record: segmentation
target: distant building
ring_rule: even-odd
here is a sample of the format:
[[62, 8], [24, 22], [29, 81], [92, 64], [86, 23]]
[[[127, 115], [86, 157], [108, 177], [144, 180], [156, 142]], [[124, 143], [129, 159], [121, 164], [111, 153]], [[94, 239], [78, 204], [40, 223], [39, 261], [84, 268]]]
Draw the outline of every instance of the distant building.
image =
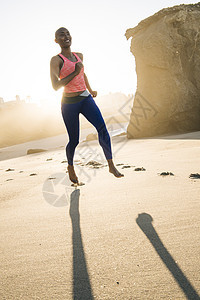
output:
[[18, 95], [16, 95], [16, 101], [19, 102], [20, 100], [20, 96]]
[[26, 96], [26, 100], [24, 100], [28, 103], [32, 102], [31, 101], [31, 96]]
[[[15, 96], [15, 100], [8, 101], [4, 101], [4, 100], [1, 96], [0, 99], [0, 110], [1, 112], [7, 110], [7, 109], [11, 110], [9, 109], [14, 109], [20, 106], [25, 106], [26, 104], [26, 103], [25, 99], [20, 99], [20, 97], [21, 96], [17, 95]], [[27, 97], [29, 102], [28, 101], [28, 105], [31, 105], [30, 100], [30, 96]]]

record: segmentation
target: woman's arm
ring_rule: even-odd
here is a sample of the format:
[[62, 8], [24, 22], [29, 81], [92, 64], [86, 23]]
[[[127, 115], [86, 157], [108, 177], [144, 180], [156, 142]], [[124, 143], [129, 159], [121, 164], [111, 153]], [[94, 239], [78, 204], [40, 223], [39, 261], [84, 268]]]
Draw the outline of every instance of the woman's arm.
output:
[[84, 78], [86, 86], [88, 90], [93, 97], [96, 97], [97, 95], [97, 91], [93, 91], [90, 86], [88, 79], [85, 73], [84, 74]]
[[[86, 86], [88, 90], [94, 98], [95, 97], [97, 96], [97, 91], [93, 91], [90, 86], [88, 79], [85, 73], [84, 74], [84, 78]], [[80, 58], [83, 62], [83, 54], [81, 53], [76, 52], [76, 53]]]
[[62, 87], [68, 84], [73, 78], [79, 74], [83, 66], [81, 62], [76, 63], [74, 72], [73, 72], [64, 78], [60, 80], [59, 77], [60, 71], [60, 67], [61, 69], [60, 63], [62, 63], [59, 57], [57, 56], [53, 56], [50, 63], [50, 74], [52, 85], [55, 90], [57, 90]]

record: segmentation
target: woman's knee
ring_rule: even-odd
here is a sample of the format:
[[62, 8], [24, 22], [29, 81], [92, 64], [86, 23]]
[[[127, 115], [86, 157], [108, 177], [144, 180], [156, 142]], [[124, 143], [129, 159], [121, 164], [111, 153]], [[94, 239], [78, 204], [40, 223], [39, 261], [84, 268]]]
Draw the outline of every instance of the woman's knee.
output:
[[101, 126], [98, 130], [99, 139], [102, 140], [109, 140], [110, 138], [109, 132], [108, 131], [105, 125]]
[[74, 148], [79, 144], [79, 140], [69, 140], [68, 145], [67, 143], [67, 147], [69, 147], [72, 148], [70, 147]]
[[99, 134], [100, 133], [108, 133], [105, 122], [101, 123], [102, 124], [96, 127], [98, 128], [96, 128]]

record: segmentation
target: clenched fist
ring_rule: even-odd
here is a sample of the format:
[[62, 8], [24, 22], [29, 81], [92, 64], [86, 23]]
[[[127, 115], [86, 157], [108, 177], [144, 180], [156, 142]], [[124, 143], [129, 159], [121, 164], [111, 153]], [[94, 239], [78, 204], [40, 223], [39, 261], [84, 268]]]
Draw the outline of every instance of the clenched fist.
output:
[[92, 96], [92, 97], [96, 97], [97, 95], [97, 91], [92, 91], [90, 92]]
[[83, 67], [83, 64], [81, 62], [77, 62], [75, 66], [75, 71], [77, 74], [78, 75]]

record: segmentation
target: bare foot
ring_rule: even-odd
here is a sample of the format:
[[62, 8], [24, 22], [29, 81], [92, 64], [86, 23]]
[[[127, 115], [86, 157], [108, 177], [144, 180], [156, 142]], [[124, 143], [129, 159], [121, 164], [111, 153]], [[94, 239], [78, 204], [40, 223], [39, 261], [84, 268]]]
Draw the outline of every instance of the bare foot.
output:
[[115, 168], [115, 166], [111, 167], [109, 167], [109, 172], [114, 174], [114, 176], [118, 177], [122, 177], [125, 175], [121, 173]]
[[68, 168], [69, 176], [70, 180], [74, 183], [78, 183], [78, 177], [77, 177], [75, 172], [74, 167], [73, 165], [68, 165], [67, 170]]
[[121, 173], [116, 169], [116, 168], [113, 163], [112, 159], [108, 159], [107, 161], [108, 161], [109, 168], [109, 172], [114, 174], [115, 177], [122, 177], [125, 175]]

